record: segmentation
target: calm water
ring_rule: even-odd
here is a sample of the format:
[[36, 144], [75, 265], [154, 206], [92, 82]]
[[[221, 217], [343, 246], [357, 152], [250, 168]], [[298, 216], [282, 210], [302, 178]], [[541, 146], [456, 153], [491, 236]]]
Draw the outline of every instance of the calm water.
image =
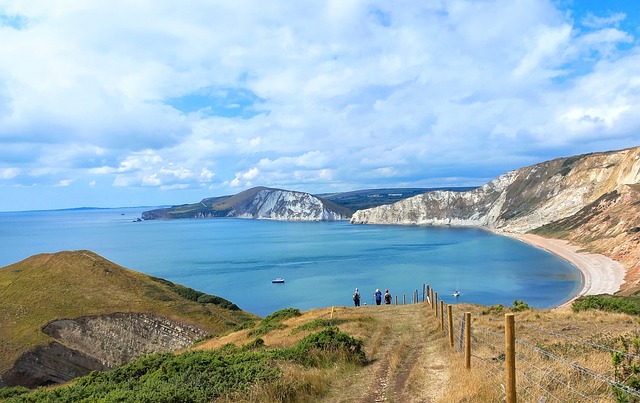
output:
[[[231, 300], [243, 309], [262, 316], [286, 307], [308, 308], [352, 304], [351, 295], [355, 287], [360, 287], [364, 303], [372, 304], [375, 288], [389, 289], [394, 296], [406, 294], [409, 301], [415, 289], [422, 295], [423, 285], [427, 282], [443, 295], [446, 303], [454, 303], [452, 292], [458, 287], [461, 291], [460, 302], [510, 305], [514, 299], [521, 299], [536, 307], [545, 308], [562, 303], [579, 291], [581, 279], [576, 267], [546, 252], [511, 239], [473, 228], [383, 226], [351, 225], [345, 222], [327, 223], [298, 223], [229, 219], [132, 222], [145, 208], [0, 213], [0, 268], [38, 253], [66, 250], [89, 249], [120, 265]], [[284, 277], [286, 284], [271, 284], [271, 278]]]

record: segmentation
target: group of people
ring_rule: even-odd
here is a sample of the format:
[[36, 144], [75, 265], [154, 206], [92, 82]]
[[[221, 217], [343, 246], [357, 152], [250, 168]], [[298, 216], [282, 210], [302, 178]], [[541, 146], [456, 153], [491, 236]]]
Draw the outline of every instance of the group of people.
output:
[[[376, 303], [376, 305], [381, 305], [383, 298], [386, 305], [390, 305], [392, 301], [392, 297], [388, 289], [385, 290], [384, 297], [380, 289], [376, 289], [373, 295]], [[358, 288], [356, 288], [353, 297], [354, 304], [356, 307], [360, 306], [361, 295]]]

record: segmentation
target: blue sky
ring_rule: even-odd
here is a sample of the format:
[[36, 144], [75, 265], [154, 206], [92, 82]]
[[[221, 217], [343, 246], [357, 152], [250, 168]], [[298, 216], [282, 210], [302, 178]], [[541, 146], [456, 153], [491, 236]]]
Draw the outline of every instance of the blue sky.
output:
[[105, 2], [54, 0], [0, 1], [0, 211], [98, 206], [105, 207], [190, 203], [206, 197], [231, 194], [258, 185], [320, 193], [382, 187], [479, 186], [504, 172], [558, 157], [640, 146], [640, 1], [561, 0], [395, 1], [199, 1], [179, 2], [130, 0]]

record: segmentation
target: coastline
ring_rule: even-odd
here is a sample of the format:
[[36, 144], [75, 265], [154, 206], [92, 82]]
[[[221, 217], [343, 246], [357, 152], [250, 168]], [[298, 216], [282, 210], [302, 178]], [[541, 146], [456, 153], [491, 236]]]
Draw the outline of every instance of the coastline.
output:
[[582, 282], [580, 291], [568, 300], [552, 309], [568, 308], [576, 298], [586, 295], [613, 294], [619, 290], [624, 281], [626, 270], [622, 264], [604, 255], [581, 251], [581, 247], [569, 244], [566, 240], [547, 238], [532, 234], [521, 234], [509, 233], [493, 229], [488, 229], [496, 234], [510, 237], [547, 251], [571, 263], [581, 272]]

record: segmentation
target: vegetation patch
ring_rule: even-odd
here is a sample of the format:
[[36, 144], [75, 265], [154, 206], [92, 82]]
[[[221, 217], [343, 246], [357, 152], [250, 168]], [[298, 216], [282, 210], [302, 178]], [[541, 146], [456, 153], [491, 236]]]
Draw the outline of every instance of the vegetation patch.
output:
[[[106, 401], [187, 402], [209, 402], [219, 398], [245, 392], [257, 386], [279, 381], [284, 376], [279, 364], [288, 364], [321, 367], [334, 365], [336, 361], [363, 364], [365, 360], [362, 341], [355, 339], [332, 326], [318, 333], [307, 336], [291, 348], [264, 350], [262, 340], [258, 339], [242, 347], [226, 345], [216, 350], [187, 352], [179, 355], [168, 353], [145, 356], [117, 369], [107, 372], [93, 372], [89, 375], [78, 379], [73, 385], [51, 389], [40, 388], [33, 391], [21, 388], [0, 389], [7, 402], [49, 402], [54, 401], [83, 402]], [[284, 396], [282, 401], [290, 401], [292, 396]], [[300, 391], [289, 390], [294, 395]]]
[[298, 333], [302, 331], [314, 330], [320, 328], [331, 326], [331, 320], [321, 318], [317, 318], [312, 321], [306, 323], [297, 327], [292, 330], [292, 334]]
[[584, 296], [579, 298], [573, 303], [572, 308], [573, 312], [577, 312], [585, 310], [594, 309], [610, 312], [625, 313], [635, 315], [640, 315], [640, 298], [636, 297], [630, 297], [606, 295], [598, 295], [596, 296]]
[[295, 317], [301, 316], [300, 310], [296, 308], [286, 308], [275, 312], [263, 318], [260, 323], [258, 327], [248, 332], [247, 337], [253, 337], [265, 334], [273, 330], [280, 329], [284, 328], [283, 321], [290, 318]]
[[234, 310], [240, 310], [237, 305], [221, 297], [207, 294], [178, 284], [176, 284], [164, 279], [156, 277], [151, 277], [151, 279], [167, 286], [174, 292], [183, 298], [191, 301], [206, 304], [215, 304], [225, 309]]
[[521, 300], [520, 301], [516, 300], [514, 300], [511, 310], [513, 312], [519, 312], [527, 310], [531, 309], [530, 308], [530, 306], [525, 302]]
[[504, 310], [504, 306], [501, 304], [496, 304], [498, 305], [494, 305], [487, 307], [481, 311], [481, 314], [484, 315], [501, 314]]

